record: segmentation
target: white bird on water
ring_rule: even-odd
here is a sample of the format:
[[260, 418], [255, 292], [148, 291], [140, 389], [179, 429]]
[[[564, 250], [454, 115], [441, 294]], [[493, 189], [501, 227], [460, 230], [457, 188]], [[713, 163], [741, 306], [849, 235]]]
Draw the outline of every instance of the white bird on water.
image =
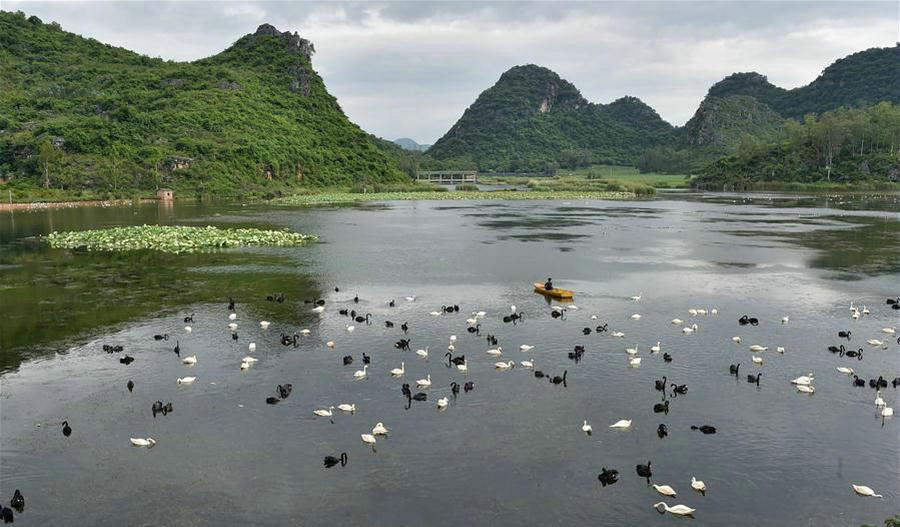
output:
[[843, 366], [839, 367], [836, 367], [836, 370], [840, 373], [844, 374], [851, 375], [855, 373], [853, 369], [848, 367], [844, 367]]
[[789, 316], [784, 316], [783, 318], [782, 316], [781, 323], [783, 324], [787, 324], [789, 321]]
[[354, 413], [356, 411], [356, 407], [355, 403], [351, 404], [343, 403], [337, 406], [337, 410], [338, 409], [344, 412]]
[[399, 377], [404, 375], [405, 371], [405, 362], [401, 362], [401, 367], [399, 368], [395, 368], [390, 371], [390, 374], [395, 377]]
[[641, 363], [642, 358], [630, 358], [629, 361], [629, 365], [632, 367], [639, 367]]
[[693, 489], [705, 495], [706, 489], [706, 485], [704, 481], [698, 480], [692, 475], [691, 481], [691, 485]]
[[625, 333], [623, 332], [622, 332], [615, 331], [610, 333], [610, 336], [617, 338], [621, 338], [625, 337]]
[[256, 343], [252, 342], [248, 344], [248, 348], [249, 352], [254, 352], [256, 349], [257, 348]]
[[354, 372], [354, 378], [358, 379], [362, 379], [366, 377], [367, 375], [367, 371], [368, 365], [364, 365], [364, 366], [363, 370], [358, 370]]
[[811, 393], [810, 394], [815, 392], [815, 388], [813, 386], [809, 385], [796, 385], [798, 392], [809, 393]]
[[638, 294], [640, 295], [633, 296], [632, 295], [631, 300], [636, 301], [640, 301], [642, 297], [642, 292]]
[[186, 333], [191, 333], [192, 331], [192, 327], [190, 326], [185, 326], [184, 329]]
[[876, 397], [874, 401], [875, 406], [878, 407], [884, 407], [886, 403], [884, 403], [886, 402], [882, 399], [880, 390], [876, 390]]
[[638, 345], [636, 345], [632, 348], [626, 348], [626, 353], [630, 355], [634, 355], [638, 353]]
[[382, 422], [378, 422], [372, 430], [372, 434], [375, 435], [388, 435], [389, 430], [388, 429]]
[[875, 346], [882, 346], [883, 344], [884, 343], [880, 340], [876, 339], [869, 339], [866, 341], [868, 345]]
[[675, 318], [676, 319], [672, 319], [671, 322], [674, 325], [679, 325], [683, 323], [683, 322], [681, 319]]
[[677, 495], [675, 490], [671, 486], [667, 485], [659, 485], [653, 484], [653, 488], [659, 493], [666, 496], [674, 497]]
[[229, 323], [228, 326], [229, 329], [233, 332], [237, 330], [238, 326], [236, 323]]
[[633, 320], [639, 320], [641, 319], [641, 315], [636, 313], [634, 314], [632, 314], [630, 318]]
[[883, 498], [882, 494], [876, 494], [874, 490], [868, 486], [862, 485], [851, 484], [854, 492], [861, 496], [868, 497], [872, 497]]
[[448, 406], [449, 402], [449, 401], [448, 397], [443, 397], [437, 401], [437, 408], [440, 409], [444, 409]]
[[142, 447], [152, 447], [157, 443], [153, 438], [147, 437], [149, 438], [130, 438], [130, 441], [133, 446]]
[[492, 349], [490, 349], [486, 350], [486, 353], [492, 356], [498, 356], [502, 354], [502, 347], [497, 346], [499, 347]]
[[503, 363], [505, 362], [496, 362], [494, 365], [496, 369], [505, 370], [511, 368], [515, 366], [515, 362], [511, 360], [510, 361]]
[[524, 344], [520, 346], [520, 351], [525, 352], [531, 351], [531, 350], [535, 348], [533, 347], [535, 346], [531, 345]]
[[333, 415], [334, 406], [331, 406], [327, 409], [318, 409], [314, 410], [314, 414], [317, 416], [322, 417], [332, 417]]
[[425, 379], [420, 379], [416, 381], [417, 386], [420, 387], [430, 387], [432, 383], [431, 378], [429, 373]]
[[325, 306], [318, 306], [310, 310], [314, 313], [315, 313], [319, 314], [324, 312], [325, 308]]
[[592, 426], [588, 424], [589, 423], [585, 420], [584, 419], [582, 427], [582, 431], [587, 434], [590, 435], [592, 434]]
[[732, 341], [735, 343], [741, 343], [741, 337], [737, 336], [733, 336], [735, 337], [732, 337]]
[[346, 325], [345, 328], [347, 332], [352, 332], [355, 330], [355, 326], [351, 325]]
[[260, 321], [260, 325], [261, 329], [268, 329], [270, 322], [268, 321], [262, 320], [264, 321]]
[[763, 363], [763, 359], [759, 356], [753, 356], [752, 358], [752, 362], [756, 364], [761, 364]]
[[698, 325], [696, 324], [692, 324], [692, 326], [683, 328], [682, 330], [684, 334], [691, 334], [698, 330]]
[[660, 351], [661, 351], [660, 343], [661, 342], [657, 341], [656, 345], [650, 347], [650, 351], [653, 353], [657, 353]]
[[418, 349], [416, 352], [417, 356], [424, 358], [428, 358], [428, 346], [425, 347], [427, 348], [422, 349]]
[[533, 368], [533, 361], [531, 360], [522, 360], [521, 362], [520, 360], [520, 365], [525, 368]]
[[791, 380], [790, 383], [797, 385], [810, 385], [814, 378], [811, 372], [808, 375], [800, 376]]
[[197, 361], [196, 355], [186, 357], [182, 358], [182, 363], [188, 365], [194, 365], [198, 362]]
[[376, 438], [373, 435], [369, 434], [361, 434], [361, 439], [364, 443], [368, 444], [373, 445], [373, 449], [376, 442]]
[[630, 427], [632, 423], [632, 420], [628, 420], [622, 419], [611, 425], [608, 427], [610, 428], [625, 429]]
[[228, 318], [232, 321], [236, 320], [237, 316], [236, 313], [230, 313]]
[[763, 346], [754, 344], [749, 347], [750, 352], [763, 352], [768, 350], [768, 347]]
[[406, 296], [405, 299], [406, 301], [411, 302], [415, 301], [416, 300], [416, 296]]
[[684, 516], [689, 516], [697, 510], [686, 506], [682, 504], [675, 505], [670, 508], [665, 502], [660, 502], [653, 505], [653, 507], [658, 509], [661, 505], [665, 511], [675, 515]]
[[189, 384], [193, 383], [196, 379], [196, 377], [182, 377], [184, 378], [180, 378], [176, 379], [176, 383], [179, 384]]

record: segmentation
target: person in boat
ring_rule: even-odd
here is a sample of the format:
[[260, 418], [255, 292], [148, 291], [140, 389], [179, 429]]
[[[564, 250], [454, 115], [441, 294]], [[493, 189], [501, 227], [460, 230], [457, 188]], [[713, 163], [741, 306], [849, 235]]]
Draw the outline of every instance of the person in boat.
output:
[[553, 279], [548, 277], [548, 279], [545, 283], [544, 286], [546, 291], [549, 291], [553, 289], [552, 280]]

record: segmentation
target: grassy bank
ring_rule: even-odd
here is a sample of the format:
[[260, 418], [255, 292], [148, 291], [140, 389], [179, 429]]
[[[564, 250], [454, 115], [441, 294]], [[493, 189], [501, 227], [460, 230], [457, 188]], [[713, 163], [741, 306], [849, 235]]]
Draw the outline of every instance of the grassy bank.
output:
[[733, 187], [725, 186], [724, 191], [781, 191], [794, 192], [798, 191], [805, 192], [854, 192], [877, 191], [900, 191], [900, 183], [876, 181], [864, 181], [852, 183], [842, 183], [823, 181], [809, 183], [770, 181], [757, 181], [745, 186], [737, 185]]
[[464, 192], [373, 192], [367, 193], [333, 192], [309, 194], [299, 194], [270, 200], [268, 203], [286, 205], [309, 205], [335, 203], [374, 201], [431, 200], [576, 200], [582, 199], [599, 200], [611, 200], [632, 199], [637, 196], [632, 192], [616, 191], [530, 191], [525, 192], [513, 191], [495, 191], [491, 192], [477, 191], [466, 191]]
[[633, 167], [604, 165], [596, 165], [572, 170], [560, 170], [556, 176], [535, 178], [512, 176], [493, 177], [489, 176], [479, 177], [479, 182], [484, 184], [525, 185], [537, 190], [564, 188], [568, 189], [593, 190], [605, 186], [609, 186], [611, 190], [626, 190], [648, 194], [652, 192], [645, 190], [639, 190], [645, 187], [662, 189], [671, 188], [690, 188], [690, 179], [683, 175], [679, 175], [652, 173], [641, 173]]

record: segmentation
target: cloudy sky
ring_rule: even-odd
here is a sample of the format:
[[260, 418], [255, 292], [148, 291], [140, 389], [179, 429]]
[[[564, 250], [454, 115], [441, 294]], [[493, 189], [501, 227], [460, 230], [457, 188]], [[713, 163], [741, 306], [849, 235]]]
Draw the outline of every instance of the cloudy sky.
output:
[[690, 118], [709, 86], [734, 71], [758, 71], [785, 89], [806, 84], [837, 58], [871, 47], [893, 46], [900, 38], [899, 2], [572, 2], [252, 2], [248, 1], [102, 2], [21, 2], [2, 0], [2, 10], [20, 10], [60, 24], [66, 30], [146, 54], [176, 60], [191, 60], [215, 54], [265, 21], [313, 40], [317, 50], [314, 65], [351, 119], [370, 132], [391, 139], [407, 135], [421, 143], [435, 142], [459, 117], [466, 107], [507, 69], [518, 64], [534, 63], [550, 68], [576, 85], [587, 99], [604, 104], [624, 95], [637, 96], [652, 106], [668, 121], [679, 126]]

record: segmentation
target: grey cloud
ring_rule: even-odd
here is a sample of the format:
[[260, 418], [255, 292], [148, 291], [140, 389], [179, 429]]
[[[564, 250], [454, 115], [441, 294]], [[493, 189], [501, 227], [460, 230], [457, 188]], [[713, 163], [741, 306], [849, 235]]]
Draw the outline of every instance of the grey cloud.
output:
[[897, 38], [897, 8], [894, 2], [428, 2], [16, 2], [4, 1], [3, 10], [18, 10], [60, 23], [67, 30], [153, 56], [176, 60], [191, 60], [215, 54], [264, 21], [313, 39], [318, 51], [313, 63], [350, 117], [368, 131], [389, 138], [408, 136], [422, 142], [433, 142], [449, 128], [479, 93], [490, 86], [503, 71], [516, 64], [537, 63], [551, 68], [580, 88], [589, 101], [607, 102], [626, 94], [641, 97], [671, 123], [680, 124], [690, 117], [710, 85], [733, 71], [758, 71], [780, 86], [791, 87], [807, 83], [836, 58], [868, 47], [893, 45]]

